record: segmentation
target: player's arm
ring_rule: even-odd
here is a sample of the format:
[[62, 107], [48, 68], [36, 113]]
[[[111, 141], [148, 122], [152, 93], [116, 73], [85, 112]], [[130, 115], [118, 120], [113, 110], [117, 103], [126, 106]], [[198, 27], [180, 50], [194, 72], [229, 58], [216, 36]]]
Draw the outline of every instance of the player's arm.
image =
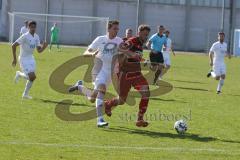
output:
[[226, 51], [226, 55], [230, 60], [232, 58], [232, 54], [230, 52]]
[[23, 32], [23, 28], [21, 28], [20, 31], [20, 36], [22, 36]]
[[83, 53], [83, 56], [85, 56], [89, 57], [94, 56], [98, 54], [99, 50], [98, 51], [100, 44], [101, 46], [102, 41], [100, 37], [97, 37], [89, 46], [87, 50]]
[[83, 56], [89, 57], [97, 55], [98, 51], [98, 50], [90, 48], [88, 48], [83, 54]]
[[230, 60], [232, 58], [232, 54], [229, 52], [227, 52], [227, 55]]
[[174, 49], [174, 47], [172, 43], [171, 46], [171, 50], [173, 55], [176, 56]]
[[[153, 50], [151, 48], [152, 43], [156, 40], [156, 36], [154, 35], [152, 35], [149, 39], [146, 44], [147, 48], [151, 50], [153, 53]], [[149, 52], [149, 54], [150, 54], [150, 53]]]
[[16, 52], [17, 48], [20, 44], [18, 42], [14, 42], [12, 45], [12, 53], [13, 57], [12, 66], [15, 67], [17, 63]]
[[151, 48], [152, 41], [150, 40], [148, 40], [146, 44], [146, 46], [148, 49], [152, 49]]
[[210, 66], [213, 66], [213, 57], [214, 53], [215, 52], [211, 51], [210, 50], [209, 55], [210, 63], [209, 61]]
[[124, 54], [129, 58], [135, 58], [140, 54], [137, 54], [137, 53], [130, 50], [130, 49], [133, 44], [129, 41], [125, 41], [127, 42], [122, 42], [119, 47], [118, 52], [119, 50], [119, 54]]
[[49, 43], [45, 42], [41, 45], [38, 45], [37, 48], [38, 53], [41, 53], [47, 48], [48, 44]]

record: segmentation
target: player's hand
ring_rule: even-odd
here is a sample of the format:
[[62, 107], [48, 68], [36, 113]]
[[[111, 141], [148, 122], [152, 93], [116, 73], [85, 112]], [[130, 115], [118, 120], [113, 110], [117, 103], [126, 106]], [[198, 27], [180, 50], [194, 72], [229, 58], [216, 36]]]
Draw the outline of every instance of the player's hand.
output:
[[232, 57], [232, 55], [230, 54], [228, 54], [228, 58], [231, 59]]
[[172, 52], [175, 57], [176, 55], [174, 51], [173, 50]]
[[210, 61], [210, 66], [212, 67], [213, 66], [213, 62]]
[[12, 66], [15, 67], [17, 63], [17, 60], [15, 58], [12, 62]]
[[46, 48], [47, 48], [48, 44], [46, 41], [44, 42], [43, 43], [43, 47]]

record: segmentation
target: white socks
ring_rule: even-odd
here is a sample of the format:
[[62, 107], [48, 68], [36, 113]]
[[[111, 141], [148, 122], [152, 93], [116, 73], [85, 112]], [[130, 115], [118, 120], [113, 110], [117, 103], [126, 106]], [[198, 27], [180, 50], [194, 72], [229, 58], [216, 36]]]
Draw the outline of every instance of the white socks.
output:
[[84, 94], [84, 97], [85, 95], [88, 99], [92, 99], [91, 98], [93, 92], [89, 89], [82, 85], [79, 85], [78, 88], [79, 92], [83, 94]]
[[26, 83], [25, 89], [23, 95], [24, 96], [28, 95], [29, 93], [30, 88], [31, 89], [33, 82], [28, 80]]
[[218, 84], [217, 91], [221, 91], [222, 88], [224, 84], [224, 79], [220, 79]]
[[102, 92], [98, 92], [97, 98], [96, 101], [96, 106], [97, 120], [99, 122], [103, 121], [103, 115], [102, 111], [103, 105], [104, 101], [103, 103], [104, 94]]
[[98, 98], [96, 100], [96, 106], [97, 120], [99, 122], [103, 120], [102, 107], [103, 109], [103, 100]]
[[18, 71], [19, 76], [27, 80], [29, 80], [28, 74], [27, 76], [25, 73]]
[[216, 75], [212, 70], [211, 75], [213, 78], [216, 78]]
[[[104, 101], [103, 103], [104, 94], [102, 92], [98, 92], [98, 93], [95, 104], [96, 105], [97, 121], [98, 122], [102, 122], [103, 120], [103, 112], [102, 114], [103, 105]], [[93, 93], [93, 91], [89, 89], [82, 85], [79, 85], [78, 88], [79, 92], [83, 94], [90, 100]]]

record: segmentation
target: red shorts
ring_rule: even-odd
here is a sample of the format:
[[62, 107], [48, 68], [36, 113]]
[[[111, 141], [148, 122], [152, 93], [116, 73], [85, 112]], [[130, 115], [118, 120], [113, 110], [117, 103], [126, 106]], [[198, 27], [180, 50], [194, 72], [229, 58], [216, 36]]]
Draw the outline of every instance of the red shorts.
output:
[[132, 86], [133, 87], [139, 91], [142, 89], [142, 86], [148, 86], [148, 83], [144, 76], [143, 76], [141, 72], [130, 72], [126, 73], [124, 72], [120, 72], [119, 75], [119, 97], [125, 100], [126, 100], [129, 92]]

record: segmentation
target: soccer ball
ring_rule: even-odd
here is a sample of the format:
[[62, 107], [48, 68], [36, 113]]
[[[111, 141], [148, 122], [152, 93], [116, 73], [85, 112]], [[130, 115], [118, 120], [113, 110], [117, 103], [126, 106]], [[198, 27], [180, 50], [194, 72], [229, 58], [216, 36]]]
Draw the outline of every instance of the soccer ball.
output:
[[185, 121], [183, 120], [178, 120], [180, 121], [176, 121], [174, 125], [174, 129], [178, 132], [176, 133], [183, 134], [187, 131], [187, 125]]

